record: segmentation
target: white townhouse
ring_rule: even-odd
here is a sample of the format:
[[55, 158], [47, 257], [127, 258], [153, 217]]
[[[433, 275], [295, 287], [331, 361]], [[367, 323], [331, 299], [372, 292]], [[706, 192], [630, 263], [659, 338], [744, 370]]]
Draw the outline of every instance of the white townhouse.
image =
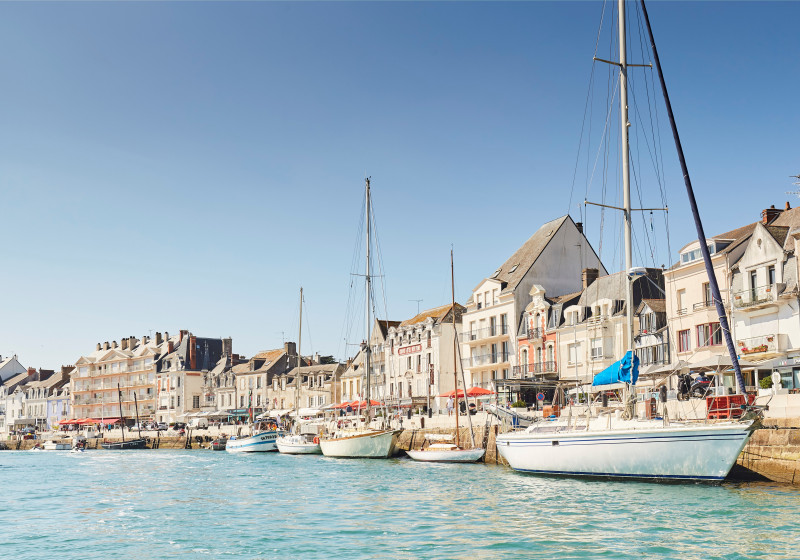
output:
[[600, 275], [608, 274], [584, 234], [582, 224], [576, 223], [567, 215], [544, 224], [503, 264], [474, 288], [463, 315], [462, 356], [468, 384], [494, 390], [497, 380], [507, 380], [511, 368], [518, 365], [516, 342], [521, 329], [527, 328], [524, 323], [524, 311], [532, 299], [531, 290], [536, 284], [552, 298], [581, 290], [582, 271], [587, 268], [597, 268]]
[[[457, 303], [441, 306], [421, 312], [414, 317], [389, 328], [384, 347], [385, 360], [387, 365], [387, 388], [385, 395], [389, 403], [420, 409], [430, 406], [434, 411], [438, 411], [444, 403], [440, 395], [455, 389], [454, 368], [457, 339], [462, 330], [461, 318], [466, 308]], [[455, 330], [453, 323], [455, 309]]]

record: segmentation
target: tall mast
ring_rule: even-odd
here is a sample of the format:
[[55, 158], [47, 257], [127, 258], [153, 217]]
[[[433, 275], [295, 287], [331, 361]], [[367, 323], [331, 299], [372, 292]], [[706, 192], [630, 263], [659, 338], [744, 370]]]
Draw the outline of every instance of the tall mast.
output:
[[714, 302], [720, 322], [720, 328], [723, 334], [738, 384], [742, 394], [746, 393], [745, 383], [731, 336], [726, 312], [722, 302], [720, 291], [709, 252], [703, 227], [700, 217], [689, 174], [667, 90], [646, 7], [644, 1], [640, 0], [651, 46], [662, 89], [676, 148], [679, 158], [686, 188], [697, 232], [700, 248], [703, 258]]
[[120, 422], [122, 438], [123, 443], [125, 442], [124, 429], [124, 418], [122, 404], [122, 397], [120, 385], [118, 382], [118, 395], [120, 414]]
[[[457, 334], [455, 320], [454, 278], [453, 257], [453, 251], [451, 247], [451, 282], [452, 304], [451, 312], [452, 314], [452, 322], [454, 339], [453, 346], [454, 381], [455, 406], [456, 422], [456, 428], [455, 443], [456, 447], [459, 447], [459, 412], [457, 362]], [[465, 388], [465, 398], [466, 396], [466, 386]]]
[[628, 275], [633, 267], [632, 258], [632, 220], [630, 188], [629, 141], [629, 133], [627, 75], [628, 66], [626, 55], [626, 33], [625, 0], [618, 0], [619, 50], [620, 82], [620, 100], [621, 140], [623, 187], [624, 238], [625, 256], [626, 314], [626, 326], [629, 350], [633, 351], [634, 344], [633, 333], [633, 305], [632, 282]]
[[296, 416], [295, 429], [295, 433], [299, 433], [299, 388], [300, 378], [301, 356], [302, 328], [302, 316], [303, 294], [303, 289], [301, 286], [300, 291], [300, 300], [299, 323], [298, 343], [297, 352], [297, 372], [295, 376], [295, 412]]
[[371, 278], [370, 243], [371, 239], [370, 186], [370, 179], [366, 177], [365, 182], [366, 204], [366, 271], [365, 276], [366, 280], [365, 321], [365, 342], [364, 349], [365, 357], [364, 361], [365, 365], [366, 381], [365, 385], [366, 405], [366, 421], [369, 425], [371, 408], [370, 405], [371, 398], [370, 389], [370, 371], [371, 367], [370, 358], [371, 349], [370, 344], [371, 311], [370, 305], [371, 297]]

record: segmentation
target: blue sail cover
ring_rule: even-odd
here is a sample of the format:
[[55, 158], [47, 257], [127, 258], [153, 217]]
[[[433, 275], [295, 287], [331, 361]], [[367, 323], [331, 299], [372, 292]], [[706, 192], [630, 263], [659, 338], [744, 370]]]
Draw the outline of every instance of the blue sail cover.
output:
[[623, 382], [631, 383], [635, 385], [638, 379], [638, 372], [639, 358], [629, 351], [625, 355], [622, 360], [616, 362], [597, 374], [594, 378], [592, 384], [593, 386], [606, 385]]

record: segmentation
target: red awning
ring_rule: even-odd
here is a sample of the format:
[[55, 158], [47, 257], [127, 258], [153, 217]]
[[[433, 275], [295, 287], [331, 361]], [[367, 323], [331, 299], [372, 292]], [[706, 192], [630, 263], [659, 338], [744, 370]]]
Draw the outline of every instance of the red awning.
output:
[[81, 425], [94, 424], [98, 422], [91, 418], [83, 418], [75, 421], [76, 424]]
[[104, 418], [106, 419], [97, 420], [97, 423], [105, 425], [108, 424], [115, 424], [120, 422], [120, 418]]
[[[450, 392], [438, 395], [440, 396], [438, 397], [451, 398], [449, 397], [454, 397], [456, 396], [456, 392], [454, 391], [450, 391]], [[458, 393], [458, 398], [463, 398], [464, 396], [463, 390], [459, 390]]]
[[78, 420], [76, 419], [69, 419], [67, 420], [63, 420], [59, 422], [58, 421], [59, 425], [70, 425], [77, 424]]
[[478, 387], [472, 387], [467, 390], [467, 396], [473, 397], [480, 396], [495, 394], [495, 392], [484, 388]]

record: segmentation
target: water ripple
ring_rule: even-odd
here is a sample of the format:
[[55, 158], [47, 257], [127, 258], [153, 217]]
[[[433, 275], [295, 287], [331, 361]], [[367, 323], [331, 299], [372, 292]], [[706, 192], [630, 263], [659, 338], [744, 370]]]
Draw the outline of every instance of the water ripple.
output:
[[418, 559], [644, 558], [717, 559], [750, 558], [795, 559], [800, 539], [800, 492], [795, 488], [771, 484], [679, 485], [605, 482], [524, 476], [502, 467], [479, 465], [428, 465], [404, 459], [377, 461], [267, 455], [238, 456], [204, 451], [163, 450], [158, 452], [87, 452], [83, 454], [6, 452], [0, 453], [0, 518], [3, 556], [21, 560], [46, 557], [89, 560], [121, 556], [143, 560], [181, 558], [271, 559], [278, 558]]

